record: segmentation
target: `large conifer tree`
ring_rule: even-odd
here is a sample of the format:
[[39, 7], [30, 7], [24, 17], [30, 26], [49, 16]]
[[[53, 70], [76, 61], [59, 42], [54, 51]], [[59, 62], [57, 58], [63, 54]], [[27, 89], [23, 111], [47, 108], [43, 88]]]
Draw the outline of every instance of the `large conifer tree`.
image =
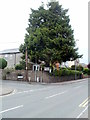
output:
[[51, 62], [52, 64], [56, 61], [60, 62], [60, 63], [68, 61], [72, 58], [72, 60], [74, 60], [81, 57], [81, 55], [78, 55], [77, 48], [75, 48], [75, 43], [73, 31], [69, 22], [70, 22], [69, 16], [67, 15], [68, 9], [63, 9], [61, 5], [60, 6], [58, 2], [49, 2], [47, 6], [48, 6], [46, 10], [44, 7], [44, 5], [41, 5], [38, 9], [38, 10], [31, 9], [31, 13], [30, 15], [28, 28], [25, 30], [27, 30], [27, 34], [25, 36], [25, 42], [24, 44], [20, 46], [20, 51], [24, 53], [25, 55], [25, 48], [27, 45], [28, 51], [28, 57], [29, 57], [31, 61], [35, 62], [36, 59], [36, 62], [43, 61], [45, 61], [46, 65], [49, 65]]

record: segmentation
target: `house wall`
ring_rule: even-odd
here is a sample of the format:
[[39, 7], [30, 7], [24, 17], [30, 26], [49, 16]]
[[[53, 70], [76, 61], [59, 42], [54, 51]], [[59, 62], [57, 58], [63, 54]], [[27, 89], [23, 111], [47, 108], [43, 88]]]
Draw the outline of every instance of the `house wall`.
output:
[[0, 55], [0, 57], [5, 59], [7, 62], [7, 66], [8, 68], [12, 68], [21, 61], [21, 59], [22, 53], [18, 53], [14, 54], [8, 54]]

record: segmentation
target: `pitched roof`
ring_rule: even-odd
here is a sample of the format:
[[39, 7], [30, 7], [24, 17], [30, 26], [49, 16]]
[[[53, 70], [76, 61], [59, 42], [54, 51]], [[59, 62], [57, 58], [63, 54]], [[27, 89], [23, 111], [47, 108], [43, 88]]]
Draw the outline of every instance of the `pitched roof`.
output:
[[19, 48], [15, 48], [13, 49], [8, 49], [1, 51], [0, 52], [1, 56], [3, 54], [11, 54], [20, 53]]

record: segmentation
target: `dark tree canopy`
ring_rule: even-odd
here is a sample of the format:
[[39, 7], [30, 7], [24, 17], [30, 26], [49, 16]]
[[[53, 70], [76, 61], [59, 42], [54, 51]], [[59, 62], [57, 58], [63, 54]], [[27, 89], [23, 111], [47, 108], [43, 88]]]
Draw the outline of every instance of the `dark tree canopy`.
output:
[[88, 69], [90, 69], [90, 63], [87, 65]]
[[[38, 10], [31, 9], [31, 13], [30, 15], [29, 22], [28, 26], [26, 30], [27, 30], [27, 34], [25, 36], [25, 42], [24, 44], [20, 46], [20, 51], [24, 53], [25, 55], [25, 49], [27, 45], [28, 51], [28, 57], [31, 61], [35, 62], [36, 59], [36, 62], [41, 61], [45, 61], [45, 62], [48, 66], [51, 62], [52, 64], [56, 61], [57, 61], [61, 63], [64, 62], [72, 60], [70, 59], [74, 60], [81, 57], [83, 55], [78, 55], [77, 48], [75, 48], [75, 42], [74, 38], [73, 31], [70, 24], [69, 25], [70, 20], [68, 14], [67, 16], [68, 9], [63, 9], [61, 4], [60, 6], [59, 3], [60, 2], [49, 2], [47, 6], [47, 9], [44, 8], [44, 5], [41, 5], [38, 9]], [[24, 56], [23, 58], [25, 58]]]

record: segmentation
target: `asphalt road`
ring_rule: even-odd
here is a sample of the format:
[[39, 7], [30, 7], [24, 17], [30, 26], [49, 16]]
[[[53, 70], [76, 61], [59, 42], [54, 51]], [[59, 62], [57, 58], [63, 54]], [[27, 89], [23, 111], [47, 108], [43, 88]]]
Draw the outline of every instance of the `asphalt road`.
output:
[[9, 81], [3, 81], [3, 85], [6, 85], [10, 87], [14, 88], [14, 92], [11, 94], [1, 97], [0, 98], [2, 98], [2, 109], [0, 112], [0, 116], [2, 115], [3, 118], [88, 118], [88, 109], [90, 98], [88, 95], [88, 79], [86, 79], [81, 82], [78, 82], [70, 84], [71, 83], [65, 84], [29, 84], [25, 82]]

